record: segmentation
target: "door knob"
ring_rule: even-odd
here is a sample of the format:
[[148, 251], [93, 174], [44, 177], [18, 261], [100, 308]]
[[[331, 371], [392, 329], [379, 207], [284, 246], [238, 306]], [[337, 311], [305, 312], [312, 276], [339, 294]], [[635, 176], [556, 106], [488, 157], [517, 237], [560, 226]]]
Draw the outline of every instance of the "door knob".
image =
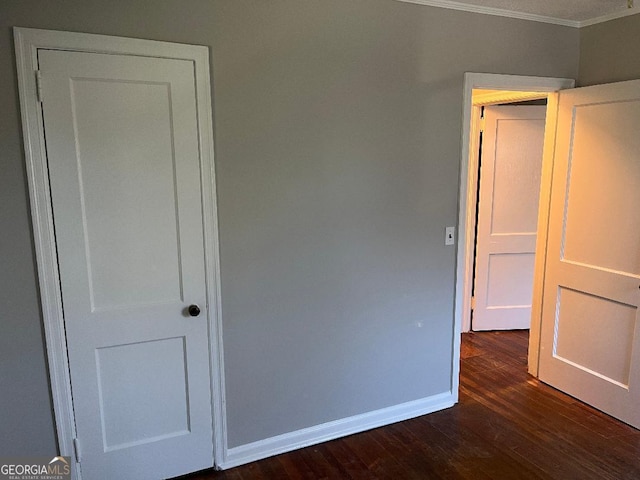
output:
[[189, 315], [193, 317], [197, 317], [200, 313], [201, 311], [198, 305], [194, 304], [193, 304], [188, 307], [188, 311]]

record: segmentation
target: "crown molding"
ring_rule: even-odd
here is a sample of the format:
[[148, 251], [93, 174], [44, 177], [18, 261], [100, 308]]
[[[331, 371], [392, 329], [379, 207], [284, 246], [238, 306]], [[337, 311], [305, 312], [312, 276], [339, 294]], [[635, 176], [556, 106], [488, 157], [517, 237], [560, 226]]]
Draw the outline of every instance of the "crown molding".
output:
[[615, 12], [605, 15], [591, 19], [579, 22], [579, 27], [584, 27], [606, 22], [612, 20], [629, 16], [637, 14], [640, 14], [640, 7], [634, 7], [621, 11]]
[[509, 10], [468, 4], [450, 0], [397, 0], [401, 2], [442, 8], [482, 14], [539, 22], [577, 28], [581, 26], [581, 22], [570, 20], [533, 14]]
[[482, 6], [464, 3], [452, 0], [396, 0], [401, 2], [468, 12], [518, 19], [578, 28], [589, 26], [640, 13], [640, 7], [636, 7], [581, 21], [571, 20], [527, 13], [509, 10]]

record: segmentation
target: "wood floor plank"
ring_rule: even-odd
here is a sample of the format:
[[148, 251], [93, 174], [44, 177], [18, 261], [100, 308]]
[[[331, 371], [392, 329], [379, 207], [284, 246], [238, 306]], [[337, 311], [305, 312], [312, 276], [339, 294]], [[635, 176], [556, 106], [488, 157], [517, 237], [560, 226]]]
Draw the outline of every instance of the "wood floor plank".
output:
[[371, 476], [363, 462], [348, 447], [344, 442], [327, 442], [317, 446], [328, 461], [333, 464], [340, 465], [340, 469], [346, 478], [350, 478], [356, 480], [363, 480], [371, 478]]
[[404, 474], [404, 469], [397, 459], [388, 453], [382, 445], [376, 440], [375, 429], [364, 435], [360, 434], [347, 437], [344, 440], [349, 447], [363, 462], [366, 466], [367, 470], [371, 473], [373, 478], [385, 479], [394, 477], [399, 478]]
[[279, 455], [276, 457], [288, 474], [283, 478], [295, 479], [311, 479], [314, 475], [313, 471], [305, 461], [302, 461], [298, 456], [284, 454], [286, 455]]
[[425, 416], [288, 453], [225, 471], [208, 471], [182, 477], [186, 480], [321, 479], [351, 479], [508, 480], [525, 479], [640, 480], [640, 431], [570, 397], [528, 375], [527, 370], [528, 331], [504, 331], [463, 334], [461, 347], [460, 400], [454, 407]]

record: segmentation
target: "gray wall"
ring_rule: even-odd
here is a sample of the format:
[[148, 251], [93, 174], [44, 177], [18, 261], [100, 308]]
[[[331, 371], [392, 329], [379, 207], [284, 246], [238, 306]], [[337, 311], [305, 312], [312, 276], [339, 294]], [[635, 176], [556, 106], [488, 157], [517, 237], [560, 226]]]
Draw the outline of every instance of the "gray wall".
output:
[[457, 224], [457, 208], [463, 73], [467, 71], [574, 77], [578, 72], [579, 32], [575, 29], [380, 0], [165, 1], [3, 0], [0, 4], [0, 153], [0, 233], [3, 267], [0, 273], [0, 386], [0, 453], [52, 453], [54, 442], [29, 218], [11, 30], [14, 26], [80, 31], [208, 45], [212, 48], [217, 172], [220, 219], [223, 312], [229, 437], [231, 447], [305, 427], [446, 391], [450, 388], [455, 250], [443, 245], [444, 226]]
[[580, 59], [578, 83], [582, 86], [635, 79], [640, 79], [640, 13], [607, 22], [586, 27], [580, 29]]

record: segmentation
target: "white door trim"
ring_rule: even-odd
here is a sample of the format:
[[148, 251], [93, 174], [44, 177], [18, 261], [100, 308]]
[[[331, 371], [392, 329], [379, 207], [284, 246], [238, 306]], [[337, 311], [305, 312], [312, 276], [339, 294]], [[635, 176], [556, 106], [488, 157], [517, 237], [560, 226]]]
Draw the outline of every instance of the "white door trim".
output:
[[[467, 72], [464, 77], [463, 100], [462, 137], [459, 186], [458, 233], [454, 311], [455, 338], [454, 345], [454, 386], [457, 390], [460, 357], [459, 344], [459, 334], [470, 330], [471, 295], [473, 276], [473, 262], [476, 198], [478, 160], [477, 155], [477, 139], [479, 132], [480, 105], [472, 105], [472, 89], [484, 89], [535, 92], [551, 92], [574, 87], [576, 80], [564, 78], [538, 77]], [[545, 196], [543, 183], [541, 197]]]
[[[75, 422], [73, 409], [57, 258], [42, 117], [36, 76], [38, 69], [37, 49], [47, 49], [130, 55], [187, 60], [193, 62], [196, 86], [199, 145], [201, 149], [201, 183], [203, 195], [203, 219], [210, 350], [214, 459], [216, 466], [226, 455], [226, 421], [224, 397], [224, 375], [220, 291], [220, 277], [217, 210], [216, 201], [209, 60], [208, 47], [100, 35], [21, 28], [15, 27], [14, 32], [24, 143], [43, 319], [59, 451], [60, 455], [74, 457]], [[73, 469], [75, 479], [79, 479], [78, 469]]]

